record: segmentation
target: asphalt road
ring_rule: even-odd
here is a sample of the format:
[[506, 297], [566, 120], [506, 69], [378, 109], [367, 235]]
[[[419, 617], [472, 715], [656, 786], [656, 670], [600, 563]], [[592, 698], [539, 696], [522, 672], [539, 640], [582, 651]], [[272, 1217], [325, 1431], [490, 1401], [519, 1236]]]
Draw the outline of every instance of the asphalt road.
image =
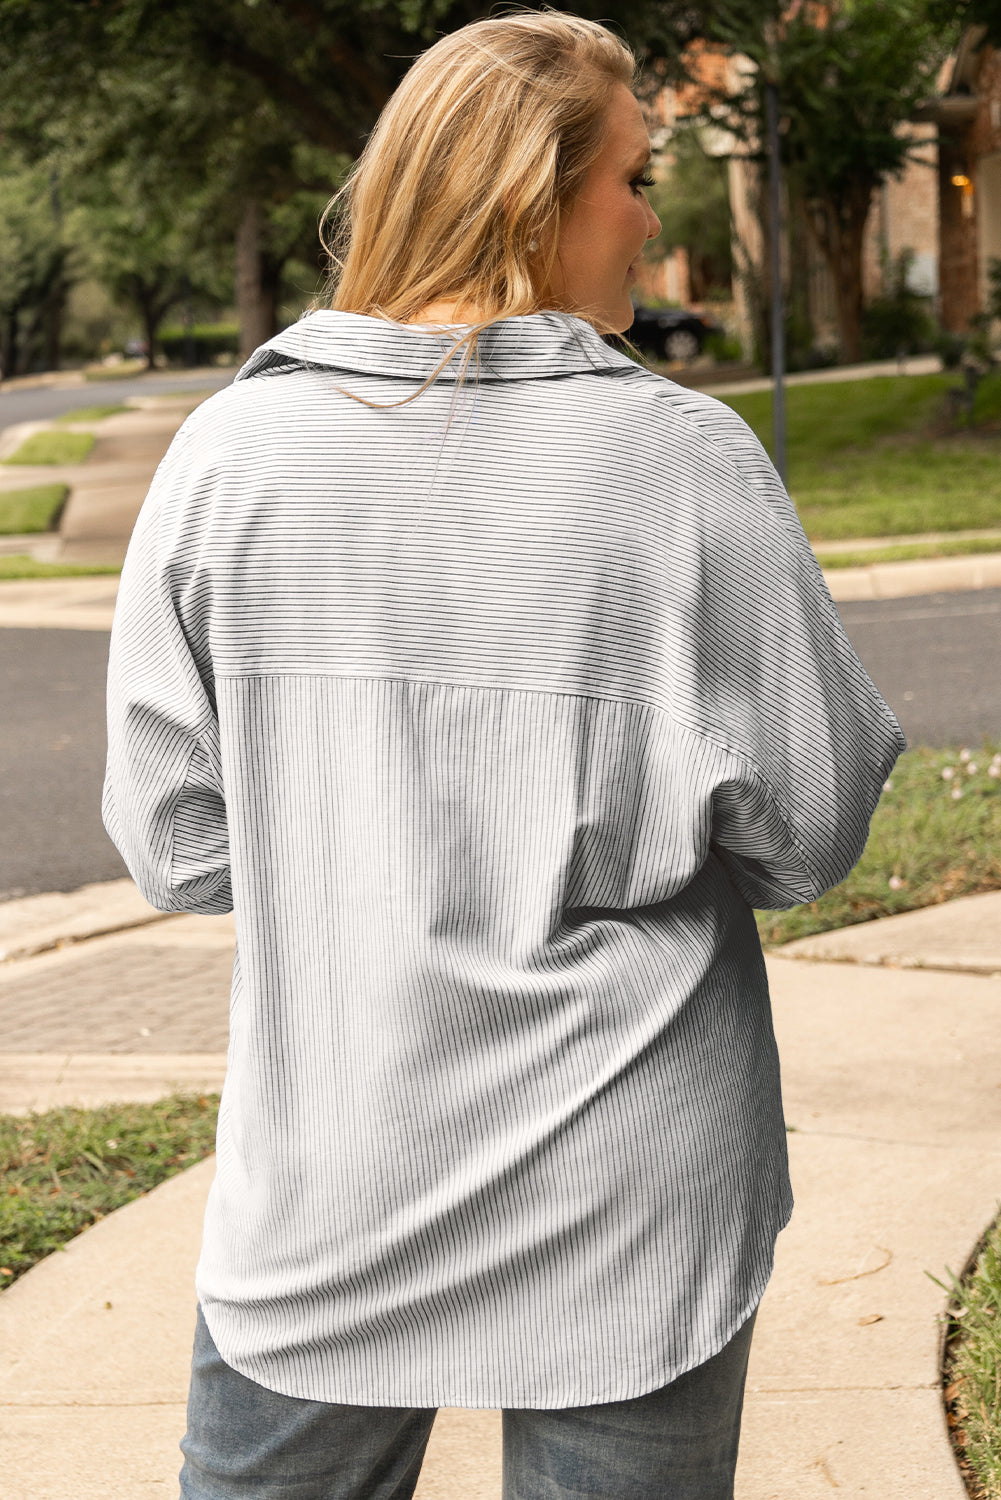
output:
[[[0, 827], [0, 900], [41, 891], [72, 889], [83, 883], [120, 877], [125, 869], [101, 826], [99, 805], [105, 751], [104, 680], [109, 637], [99, 632], [0, 629], [0, 672], [5, 710], [0, 728]], [[1001, 589], [841, 606], [846, 626], [868, 670], [898, 715], [911, 745], [979, 744], [984, 737], [1001, 738]]]
[[4, 709], [0, 727], [0, 900], [43, 891], [70, 890], [89, 882], [116, 878], [127, 873], [100, 820], [100, 800], [106, 745], [104, 690], [109, 638], [104, 632], [0, 629], [0, 679]]
[[229, 368], [156, 374], [119, 380], [98, 380], [81, 386], [30, 388], [5, 388], [0, 384], [0, 430], [21, 422], [49, 420], [81, 407], [121, 403], [127, 396], [179, 393], [188, 390], [208, 391], [221, 388], [231, 382], [236, 370]]
[[877, 686], [895, 711], [911, 746], [979, 745], [985, 738], [1001, 739], [1001, 588], [873, 602], [844, 603], [838, 606], [851, 640]]

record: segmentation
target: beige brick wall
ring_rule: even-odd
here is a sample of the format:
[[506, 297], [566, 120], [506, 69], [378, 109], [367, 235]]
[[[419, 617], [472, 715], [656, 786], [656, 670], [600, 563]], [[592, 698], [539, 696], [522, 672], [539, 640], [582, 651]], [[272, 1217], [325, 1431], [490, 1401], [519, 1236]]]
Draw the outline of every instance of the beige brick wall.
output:
[[[975, 90], [979, 103], [975, 118], [965, 130], [942, 132], [940, 154], [941, 232], [941, 304], [943, 325], [960, 333], [967, 329], [970, 317], [982, 309], [987, 285], [987, 266], [990, 255], [1001, 255], [1001, 172], [996, 161], [1001, 151], [1001, 51], [985, 45], [979, 53]], [[970, 178], [971, 188], [958, 187], [951, 179], [960, 174]]]
[[890, 272], [897, 258], [904, 249], [910, 248], [915, 254], [910, 283], [914, 290], [933, 296], [937, 295], [939, 280], [938, 184], [937, 128], [933, 125], [913, 124], [904, 128], [912, 143], [912, 155], [901, 178], [888, 180], [874, 195], [864, 243], [863, 283], [866, 299], [880, 295], [889, 289], [883, 270]]

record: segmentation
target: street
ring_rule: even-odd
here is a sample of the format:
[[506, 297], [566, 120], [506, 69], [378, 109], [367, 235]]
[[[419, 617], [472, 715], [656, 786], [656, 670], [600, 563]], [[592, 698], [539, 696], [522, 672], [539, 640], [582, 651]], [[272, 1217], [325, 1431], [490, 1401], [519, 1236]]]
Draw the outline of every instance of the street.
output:
[[[4, 836], [0, 853], [0, 901], [38, 892], [72, 889], [86, 882], [115, 878], [126, 873], [100, 822], [100, 799], [105, 749], [104, 685], [109, 636], [102, 632], [0, 629], [0, 672], [6, 709], [0, 736], [0, 760], [5, 770], [1, 802]], [[995, 665], [1001, 657], [1001, 589], [841, 605], [841, 612], [853, 641], [874, 680], [896, 711], [911, 745], [979, 744], [985, 736], [1001, 736], [1001, 681]]]
[[838, 607], [850, 638], [872, 677], [896, 713], [911, 746], [979, 745], [983, 739], [1001, 737], [1001, 588], [868, 602], [841, 603]]
[[230, 383], [236, 371], [232, 368], [213, 370], [160, 372], [114, 380], [103, 379], [76, 386], [33, 387], [25, 388], [0, 386], [0, 431], [22, 422], [47, 420], [80, 408], [120, 403], [130, 396], [171, 394], [190, 390], [205, 391], [219, 389]]

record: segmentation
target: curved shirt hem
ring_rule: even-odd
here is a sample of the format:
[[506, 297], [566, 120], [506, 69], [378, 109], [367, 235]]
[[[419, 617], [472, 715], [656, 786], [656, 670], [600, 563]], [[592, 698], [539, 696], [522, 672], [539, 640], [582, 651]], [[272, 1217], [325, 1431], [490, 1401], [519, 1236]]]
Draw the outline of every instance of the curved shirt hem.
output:
[[431, 1390], [414, 1386], [381, 1395], [378, 1390], [339, 1386], [334, 1395], [328, 1387], [321, 1395], [310, 1381], [311, 1389], [264, 1374], [255, 1361], [229, 1358], [218, 1335], [223, 1329], [213, 1326], [214, 1310], [202, 1304], [202, 1313], [221, 1358], [232, 1369], [271, 1392], [291, 1398], [354, 1406], [424, 1409], [497, 1410], [567, 1410], [637, 1399], [663, 1388], [712, 1359], [730, 1343], [758, 1307], [771, 1278], [774, 1265], [774, 1247], [778, 1234], [789, 1224], [794, 1204], [789, 1192], [778, 1206], [770, 1250], [762, 1273], [752, 1279], [750, 1292], [738, 1305], [738, 1311], [722, 1321], [701, 1350], [689, 1360], [673, 1361], [666, 1358], [650, 1367], [646, 1374], [592, 1394], [585, 1389], [548, 1394], [546, 1399], [529, 1399], [522, 1393], [510, 1394], [499, 1388], [473, 1393], [468, 1388]]

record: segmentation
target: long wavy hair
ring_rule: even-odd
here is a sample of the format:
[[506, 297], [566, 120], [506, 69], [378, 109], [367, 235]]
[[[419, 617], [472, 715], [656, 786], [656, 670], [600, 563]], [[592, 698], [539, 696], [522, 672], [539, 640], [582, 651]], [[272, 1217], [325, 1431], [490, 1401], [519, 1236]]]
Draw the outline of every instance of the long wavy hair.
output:
[[333, 263], [325, 304], [339, 310], [410, 322], [429, 304], [444, 301], [481, 308], [484, 319], [456, 343], [475, 348], [476, 334], [494, 321], [559, 305], [550, 290], [562, 223], [602, 146], [609, 98], [617, 82], [632, 86], [637, 66], [631, 50], [605, 26], [550, 10], [478, 21], [446, 36], [417, 59], [386, 106], [362, 154], [325, 214], [324, 242]]

